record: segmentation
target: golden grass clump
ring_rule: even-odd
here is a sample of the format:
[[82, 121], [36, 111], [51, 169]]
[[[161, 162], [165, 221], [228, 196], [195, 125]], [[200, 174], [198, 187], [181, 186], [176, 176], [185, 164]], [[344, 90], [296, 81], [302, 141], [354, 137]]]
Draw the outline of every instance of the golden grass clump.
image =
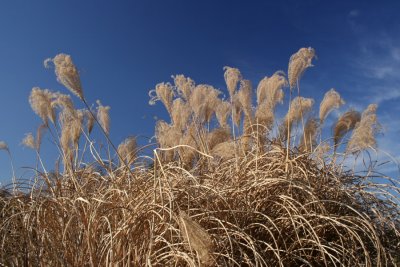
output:
[[[13, 180], [13, 188], [5, 187], [0, 189], [0, 265], [9, 266], [248, 266], [389, 266], [400, 266], [400, 181], [377, 172], [373, 160], [362, 173], [346, 166], [348, 159], [364, 156], [353, 152], [376, 147], [375, 135], [379, 127], [376, 115], [376, 105], [370, 105], [362, 114], [353, 110], [344, 113], [334, 126], [333, 138], [322, 139], [320, 121], [309, 114], [313, 105], [313, 99], [299, 96], [293, 99], [284, 118], [275, 123], [274, 107], [283, 99], [284, 74], [279, 72], [260, 82], [257, 106], [253, 108], [250, 83], [242, 78], [238, 69], [226, 68], [225, 75], [230, 96], [229, 102], [220, 98], [221, 92], [210, 85], [194, 85], [194, 81], [181, 75], [174, 76], [174, 86], [164, 83], [159, 84], [151, 95], [152, 101], [161, 100], [168, 110], [170, 122], [158, 121], [155, 128], [156, 143], [140, 147], [137, 138], [128, 137], [115, 149], [115, 153], [94, 141], [83, 129], [84, 119], [88, 123], [87, 132], [91, 131], [94, 122], [100, 125], [109, 144], [114, 148], [109, 136], [109, 110], [98, 102], [97, 118], [93, 116], [85, 100], [86, 109], [76, 111], [70, 97], [59, 94], [51, 94], [50, 107], [55, 109], [55, 124], [39, 126], [35, 141], [32, 134], [26, 135], [26, 144], [36, 150], [37, 165], [30, 180]], [[44, 128], [50, 132], [49, 137], [59, 150], [61, 162], [53, 168], [46, 168], [38, 147]], [[311, 49], [301, 49], [291, 60], [293, 74], [288, 74], [293, 88], [293, 78], [310, 65], [315, 52]], [[340, 106], [340, 99], [332, 91], [331, 101], [325, 100], [320, 117], [322, 122], [333, 107]], [[340, 154], [335, 151], [344, 135], [354, 129], [346, 150]], [[6, 150], [11, 160], [11, 154], [6, 143], [0, 141], [0, 149]], [[298, 141], [289, 142], [292, 135], [295, 141], [300, 129], [304, 129]], [[47, 113], [41, 118], [49, 119]], [[362, 163], [368, 164], [366, 157]]]
[[80, 79], [79, 73], [76, 67], [73, 63], [70, 55], [64, 54], [58, 54], [52, 59], [46, 59], [44, 63], [45, 67], [49, 67], [51, 61], [55, 67], [55, 72], [58, 81], [62, 84], [74, 94], [84, 101], [84, 97]]
[[337, 109], [341, 106], [345, 104], [344, 100], [343, 100], [338, 92], [333, 88], [326, 92], [323, 99], [320, 104], [319, 114], [320, 122], [322, 125], [328, 115], [333, 109]]

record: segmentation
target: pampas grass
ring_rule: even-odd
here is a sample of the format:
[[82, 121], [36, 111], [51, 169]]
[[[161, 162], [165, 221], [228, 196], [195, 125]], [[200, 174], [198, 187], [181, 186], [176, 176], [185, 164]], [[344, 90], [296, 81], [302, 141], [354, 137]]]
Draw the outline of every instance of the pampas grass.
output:
[[326, 92], [323, 99], [320, 104], [319, 114], [320, 122], [322, 125], [328, 115], [333, 109], [337, 109], [341, 106], [345, 104], [344, 100], [340, 97], [340, 93], [336, 92], [334, 88], [333, 88]]
[[[278, 72], [258, 84], [256, 105], [253, 109], [251, 84], [243, 78], [238, 69], [226, 68], [224, 76], [230, 96], [230, 102], [220, 98], [221, 92], [210, 85], [195, 85], [194, 81], [182, 75], [174, 75], [174, 87], [168, 83], [158, 84], [151, 94], [151, 101], [160, 100], [168, 110], [170, 121], [157, 121], [152, 155], [142, 153], [135, 137], [126, 138], [115, 150], [116, 155], [97, 147], [89, 135], [96, 120], [110, 144], [108, 108], [98, 103], [98, 116], [94, 115], [81, 95], [87, 109], [76, 110], [69, 96], [48, 92], [50, 106], [54, 111], [54, 123], [39, 127], [48, 129], [53, 142], [60, 151], [64, 170], [46, 171], [38, 148], [36, 154], [41, 165], [35, 168], [35, 183], [14, 184], [14, 191], [5, 189], [0, 192], [0, 263], [7, 266], [370, 266], [398, 266], [400, 262], [400, 197], [399, 181], [374, 171], [372, 162], [365, 172], [356, 172], [336, 160], [335, 150], [345, 135], [354, 129], [343, 157], [376, 147], [375, 135], [379, 126], [376, 114], [376, 106], [370, 105], [362, 114], [353, 110], [344, 113], [334, 126], [333, 138], [317, 142], [322, 124], [331, 109], [341, 107], [340, 97], [331, 91], [321, 103], [319, 120], [310, 115], [314, 100], [299, 96], [290, 103], [286, 116], [281, 120], [276, 119], [275, 106], [283, 100], [283, 90], [286, 85], [285, 74]], [[291, 88], [310, 64], [316, 52], [305, 47], [290, 59], [289, 83]], [[299, 142], [286, 142], [286, 137], [297, 136], [297, 123], [308, 118]], [[35, 104], [34, 110], [44, 122], [50, 120], [47, 109]], [[36, 148], [40, 133], [35, 139], [31, 133], [25, 139], [28, 146]], [[0, 142], [0, 149], [10, 151], [4, 142]], [[79, 140], [85, 138], [85, 146], [81, 147]], [[88, 125], [85, 132], [83, 125], [85, 118]], [[236, 126], [231, 129], [228, 125], [230, 121]]]

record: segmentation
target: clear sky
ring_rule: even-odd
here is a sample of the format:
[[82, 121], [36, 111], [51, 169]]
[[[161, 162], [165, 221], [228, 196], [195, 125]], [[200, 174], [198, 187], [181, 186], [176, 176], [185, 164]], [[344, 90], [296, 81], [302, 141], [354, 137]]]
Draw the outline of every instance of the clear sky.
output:
[[[62, 52], [71, 55], [80, 72], [86, 98], [93, 104], [98, 98], [106, 105], [111, 105], [111, 139], [117, 144], [127, 136], [139, 134], [151, 137], [154, 131], [154, 116], [166, 119], [166, 113], [162, 105], [148, 106], [148, 91], [161, 81], [171, 81], [170, 75], [185, 74], [199, 83], [208, 83], [226, 92], [223, 76], [223, 66], [238, 67], [246, 79], [250, 79], [255, 86], [265, 76], [270, 76], [277, 70], [287, 71], [289, 56], [302, 47], [314, 47], [319, 58], [314, 63], [315, 67], [308, 69], [301, 82], [301, 96], [316, 98], [316, 107], [326, 91], [332, 87], [341, 93], [347, 103], [335, 116], [352, 107], [361, 110], [371, 103], [379, 103], [378, 116], [385, 129], [384, 135], [379, 135], [379, 148], [390, 153], [399, 159], [400, 145], [400, 1], [318, 1], [314, 0], [254, 1], [208, 1], [161, 1], [147, 0], [139, 1], [57, 0], [0, 1], [0, 139], [7, 142], [14, 158], [18, 176], [28, 177], [31, 173], [23, 167], [32, 166], [35, 158], [33, 151], [22, 147], [20, 143], [25, 133], [34, 131], [41, 121], [31, 110], [28, 99], [31, 88], [37, 86], [57, 91], [68, 92], [55, 80], [54, 71], [43, 68], [43, 60]], [[11, 174], [10, 163], [5, 152], [0, 154], [0, 180], [3, 184], [10, 180]], [[57, 155], [54, 145], [45, 142], [43, 153]], [[45, 157], [49, 170], [54, 164], [55, 158]], [[328, 123], [333, 124], [334, 115]]]

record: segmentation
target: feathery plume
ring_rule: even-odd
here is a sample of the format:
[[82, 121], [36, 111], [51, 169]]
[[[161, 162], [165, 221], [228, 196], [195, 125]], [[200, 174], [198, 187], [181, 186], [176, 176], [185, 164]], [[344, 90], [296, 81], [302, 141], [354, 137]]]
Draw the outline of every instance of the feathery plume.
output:
[[46, 89], [40, 89], [39, 87], [36, 87], [32, 88], [31, 93], [29, 97], [29, 102], [33, 110], [43, 121], [47, 126], [48, 124], [48, 118], [54, 125], [56, 115], [51, 103], [54, 96], [54, 94], [48, 90]]
[[235, 157], [236, 146], [234, 141], [228, 141], [217, 144], [211, 151], [211, 155], [224, 159], [230, 159]]
[[252, 118], [252, 86], [251, 81], [247, 80], [241, 80], [240, 83], [240, 88], [237, 94], [238, 94], [238, 100], [242, 107], [244, 112], [247, 117]]
[[9, 154], [9, 148], [7, 144], [8, 143], [3, 142], [5, 141], [0, 141], [0, 150], [4, 150], [8, 152]]
[[188, 245], [188, 250], [194, 249], [202, 266], [211, 266], [213, 263], [213, 258], [211, 254], [213, 246], [211, 237], [204, 228], [203, 228], [196, 222], [192, 219], [184, 212], [180, 210], [179, 217], [179, 228], [181, 232], [182, 237]]
[[296, 85], [297, 82], [301, 77], [304, 73], [306, 69], [312, 66], [312, 60], [315, 56], [315, 51], [313, 48], [309, 47], [310, 48], [302, 48], [297, 52], [290, 57], [288, 69], [288, 73], [290, 89], [293, 89]]
[[189, 101], [190, 99], [191, 92], [192, 92], [195, 86], [195, 82], [190, 78], [183, 75], [176, 75], [171, 77], [174, 79], [174, 83], [175, 87], [176, 88], [179, 95], [183, 97], [186, 101]]
[[129, 165], [131, 165], [134, 161], [136, 157], [137, 142], [135, 137], [128, 137], [119, 145], [117, 150], [122, 159]]
[[323, 99], [320, 104], [319, 116], [321, 124], [321, 126], [328, 115], [333, 109], [337, 109], [344, 104], [345, 104], [344, 100], [342, 99], [338, 92], [336, 92], [334, 88], [333, 88], [326, 92]]
[[70, 55], [64, 54], [58, 54], [52, 59], [46, 59], [44, 62], [45, 67], [47, 68], [50, 66], [49, 62], [53, 62], [55, 69], [55, 73], [57, 77], [58, 82], [62, 84], [74, 94], [82, 100], [84, 99], [84, 97], [80, 79], [79, 73], [76, 67], [73, 63]]
[[319, 124], [316, 118], [309, 118], [306, 123], [303, 134], [300, 140], [299, 150], [305, 152], [312, 152], [314, 146], [315, 148], [317, 144], [316, 140], [317, 134], [319, 130]]
[[219, 102], [219, 98], [218, 97], [221, 92], [210, 85], [201, 84], [196, 86], [192, 93], [190, 100], [190, 105], [197, 119], [201, 122], [209, 122]]
[[95, 121], [95, 119], [92, 114], [88, 109], [84, 109], [83, 112], [84, 117], [86, 120], [86, 128], [89, 134], [90, 134], [93, 129]]
[[224, 78], [229, 92], [231, 99], [234, 96], [237, 85], [242, 78], [240, 71], [236, 68], [225, 66], [223, 69], [225, 70], [224, 74]]
[[184, 130], [191, 115], [191, 109], [188, 103], [184, 102], [181, 98], [176, 98], [173, 102], [171, 110], [171, 115], [172, 121], [175, 127], [179, 129]]
[[234, 123], [238, 128], [240, 125], [240, 123], [242, 115], [242, 107], [239, 100], [238, 94], [235, 94], [233, 98], [233, 102], [232, 117]]
[[59, 107], [65, 109], [67, 112], [74, 113], [75, 111], [74, 105], [72, 101], [70, 96], [65, 94], [62, 94], [58, 92], [53, 94], [55, 95], [54, 96], [52, 101], [51, 104], [52, 107]]
[[298, 122], [303, 117], [310, 111], [314, 103], [314, 100], [310, 98], [299, 97], [295, 97], [292, 101], [290, 105], [290, 108], [283, 121], [283, 122], [280, 127], [280, 135], [283, 137], [284, 141], [287, 137], [288, 132], [288, 126], [289, 128], [289, 132], [294, 123]]
[[160, 100], [163, 103], [167, 110], [170, 115], [171, 111], [172, 103], [174, 95], [174, 91], [172, 85], [169, 83], [160, 83], [158, 84], [157, 84], [155, 89], [149, 91], [150, 100], [149, 103], [150, 105], [154, 105], [156, 101]]
[[231, 111], [231, 105], [229, 102], [225, 101], [219, 101], [219, 103], [216, 108], [216, 115], [219, 125], [223, 128], [228, 128], [227, 119]]
[[229, 129], [225, 128], [217, 128], [207, 134], [207, 139], [208, 149], [211, 150], [217, 145], [220, 143], [228, 141], [230, 138], [231, 137]]
[[334, 148], [335, 152], [340, 141], [344, 135], [354, 128], [361, 118], [361, 116], [359, 112], [352, 110], [350, 110], [342, 115], [337, 121], [334, 127]]
[[381, 129], [381, 127], [377, 120], [376, 112], [377, 108], [377, 104], [370, 104], [367, 108], [361, 115], [361, 120], [357, 124], [349, 141], [347, 147], [347, 151], [352, 152], [357, 152], [369, 148], [376, 148], [376, 141], [375, 136]]
[[274, 110], [276, 103], [282, 103], [284, 94], [282, 88], [288, 85], [285, 75], [284, 71], [276, 71], [270, 78], [264, 77], [259, 83], [257, 89], [257, 104], [259, 105], [263, 103], [264, 101], [268, 101]]
[[22, 144], [27, 147], [35, 150], [36, 148], [35, 140], [32, 133], [29, 133], [25, 134], [25, 136], [22, 141]]
[[262, 125], [269, 129], [270, 130], [272, 129], [274, 121], [274, 114], [273, 109], [268, 101], [263, 101], [259, 106], [258, 104], [256, 111], [255, 116], [257, 120], [257, 123]]
[[109, 113], [110, 107], [108, 106], [103, 106], [99, 100], [96, 101], [96, 102], [98, 106], [97, 109], [97, 118], [101, 126], [104, 130], [107, 135], [109, 135], [110, 127], [110, 118]]

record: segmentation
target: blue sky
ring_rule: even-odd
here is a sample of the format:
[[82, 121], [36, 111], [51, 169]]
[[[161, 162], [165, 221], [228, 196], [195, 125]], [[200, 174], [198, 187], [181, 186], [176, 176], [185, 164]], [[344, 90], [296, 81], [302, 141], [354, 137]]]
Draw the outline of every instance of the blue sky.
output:
[[[332, 124], [335, 118], [349, 106], [361, 110], [371, 103], [379, 103], [378, 116], [385, 129], [384, 135], [379, 135], [379, 148], [390, 153], [398, 160], [400, 155], [400, 23], [400, 1], [317, 1], [313, 0], [293, 1], [151, 1], [84, 1], [72, 0], [54, 1], [48, 0], [24, 1], [0, 1], [0, 139], [7, 142], [13, 155], [18, 176], [29, 177], [32, 173], [23, 166], [33, 166], [35, 157], [33, 152], [22, 147], [20, 143], [25, 133], [35, 131], [41, 121], [32, 111], [28, 103], [29, 91], [35, 86], [65, 92], [65, 88], [56, 82], [54, 72], [43, 67], [43, 60], [62, 52], [70, 54], [80, 71], [85, 95], [89, 102], [94, 103], [98, 99], [111, 107], [111, 139], [117, 144], [127, 136], [139, 134], [151, 137], [154, 131], [154, 116], [166, 119], [167, 115], [161, 104], [148, 106], [148, 91], [161, 81], [171, 81], [170, 75], [185, 74], [199, 83], [208, 83], [226, 92], [222, 69], [225, 65], [239, 68], [246, 79], [250, 79], [254, 86], [265, 76], [271, 76], [277, 69], [286, 71], [290, 55], [302, 47], [314, 47], [318, 56], [313, 68], [307, 70], [301, 82], [301, 94], [306, 97], [314, 97], [317, 107], [325, 91], [335, 87], [347, 101], [346, 106], [331, 117], [328, 123]], [[0, 152], [0, 180], [3, 184], [10, 180], [11, 175], [10, 164], [6, 154]], [[45, 142], [43, 153], [50, 155], [57, 155], [54, 145]], [[50, 170], [54, 164], [54, 157], [49, 156], [44, 158]]]

